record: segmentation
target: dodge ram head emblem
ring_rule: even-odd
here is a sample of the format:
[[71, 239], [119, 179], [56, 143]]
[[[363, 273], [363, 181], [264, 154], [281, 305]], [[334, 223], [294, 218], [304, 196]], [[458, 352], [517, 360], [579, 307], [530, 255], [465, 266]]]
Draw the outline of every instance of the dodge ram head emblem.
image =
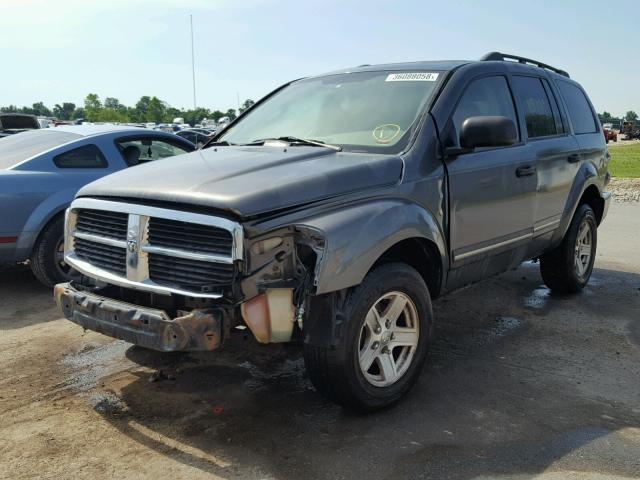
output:
[[128, 240], [127, 243], [127, 250], [131, 253], [136, 253], [138, 248], [138, 242], [135, 240]]

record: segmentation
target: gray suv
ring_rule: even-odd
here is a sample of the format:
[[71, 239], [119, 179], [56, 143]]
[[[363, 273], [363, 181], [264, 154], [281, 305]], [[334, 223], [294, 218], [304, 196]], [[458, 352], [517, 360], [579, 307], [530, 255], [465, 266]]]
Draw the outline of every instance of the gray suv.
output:
[[65, 261], [82, 273], [82, 279], [55, 286], [55, 298], [67, 318], [83, 327], [148, 348], [164, 351], [214, 350], [222, 346], [235, 327], [248, 328], [259, 343], [301, 342], [309, 376], [319, 392], [347, 407], [369, 412], [395, 403], [414, 385], [426, 357], [433, 320], [431, 300], [446, 292], [518, 266], [524, 260], [539, 259], [543, 280], [554, 292], [577, 293], [589, 282], [596, 252], [597, 229], [608, 209], [608, 153], [597, 116], [584, 90], [563, 71], [523, 57], [492, 53], [477, 61], [422, 62], [359, 67], [294, 81], [266, 96], [198, 151], [111, 175], [82, 188], [66, 215]]

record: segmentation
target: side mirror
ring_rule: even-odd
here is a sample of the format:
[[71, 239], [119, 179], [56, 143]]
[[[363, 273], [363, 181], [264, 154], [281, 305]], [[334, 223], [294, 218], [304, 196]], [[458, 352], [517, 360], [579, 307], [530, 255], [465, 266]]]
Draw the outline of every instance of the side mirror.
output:
[[518, 140], [518, 132], [515, 124], [511, 119], [501, 116], [477, 116], [468, 118], [462, 123], [460, 135], [460, 145], [462, 149], [471, 150], [478, 147], [496, 147], [514, 145]]

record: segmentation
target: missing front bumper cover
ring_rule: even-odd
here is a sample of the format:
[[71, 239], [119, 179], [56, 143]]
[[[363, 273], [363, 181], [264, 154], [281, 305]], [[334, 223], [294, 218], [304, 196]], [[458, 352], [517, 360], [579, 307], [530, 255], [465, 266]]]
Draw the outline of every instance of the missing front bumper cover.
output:
[[210, 351], [219, 348], [227, 335], [230, 322], [226, 321], [226, 311], [221, 308], [196, 309], [172, 319], [165, 311], [134, 305], [76, 289], [69, 283], [55, 285], [54, 294], [56, 302], [66, 318], [85, 328], [144, 347], [161, 351]]

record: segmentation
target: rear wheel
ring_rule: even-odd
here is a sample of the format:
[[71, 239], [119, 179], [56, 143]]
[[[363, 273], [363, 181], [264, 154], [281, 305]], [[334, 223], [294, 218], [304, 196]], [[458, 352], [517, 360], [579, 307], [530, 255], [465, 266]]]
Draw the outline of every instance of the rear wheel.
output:
[[578, 208], [561, 244], [554, 250], [543, 255], [540, 259], [541, 274], [545, 283], [550, 289], [562, 293], [577, 293], [582, 290], [589, 280], [593, 269], [597, 244], [597, 223], [594, 212], [589, 205], [583, 204]]
[[368, 274], [362, 283], [348, 293], [344, 309], [348, 322], [335, 348], [319, 347], [305, 344], [305, 361], [309, 375], [316, 389], [333, 401], [348, 408], [363, 411], [374, 411], [393, 404], [409, 391], [417, 379], [424, 363], [432, 320], [432, 310], [428, 290], [421, 276], [413, 268], [404, 264], [394, 263], [380, 266]]
[[71, 269], [69, 265], [64, 262], [64, 216], [59, 216], [50, 223], [40, 235], [32, 252], [30, 259], [30, 265], [33, 272], [37, 279], [46, 286], [51, 287], [58, 283], [69, 281], [71, 277]]

